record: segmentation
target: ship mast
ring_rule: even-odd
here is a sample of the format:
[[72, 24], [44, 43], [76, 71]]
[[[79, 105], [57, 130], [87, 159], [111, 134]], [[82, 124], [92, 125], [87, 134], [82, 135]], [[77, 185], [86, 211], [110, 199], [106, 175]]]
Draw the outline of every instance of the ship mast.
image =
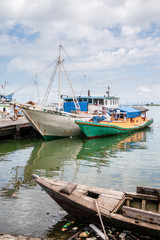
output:
[[43, 99], [42, 104], [43, 105], [45, 106], [48, 97], [54, 80], [58, 67], [59, 69], [58, 86], [58, 111], [60, 110], [61, 104], [61, 71], [63, 67], [64, 73], [65, 71], [66, 78], [68, 81], [71, 91], [72, 91], [73, 99], [75, 107], [76, 110], [80, 110], [80, 106], [78, 101], [74, 93], [72, 86], [65, 69], [64, 64], [64, 59], [62, 59], [61, 52], [62, 48], [63, 48], [61, 44], [59, 46], [59, 57], [58, 57], [56, 65], [50, 81], [46, 91]]
[[60, 110], [61, 95], [61, 66], [63, 62], [63, 59], [61, 59], [61, 52], [62, 46], [60, 43], [59, 48], [59, 56], [58, 61], [59, 71], [59, 75], [58, 90], [58, 110]]

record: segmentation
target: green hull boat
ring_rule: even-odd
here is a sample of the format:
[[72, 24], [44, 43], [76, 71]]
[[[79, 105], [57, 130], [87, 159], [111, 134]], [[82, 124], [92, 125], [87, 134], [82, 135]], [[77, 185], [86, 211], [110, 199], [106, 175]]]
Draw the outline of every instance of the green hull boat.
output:
[[153, 123], [153, 119], [149, 120], [143, 124], [138, 126], [128, 127], [121, 127], [115, 124], [115, 125], [108, 123], [97, 123], [89, 122], [79, 121], [75, 121], [83, 132], [88, 138], [102, 137], [103, 136], [114, 135], [128, 133], [134, 132], [142, 129], [147, 127]]

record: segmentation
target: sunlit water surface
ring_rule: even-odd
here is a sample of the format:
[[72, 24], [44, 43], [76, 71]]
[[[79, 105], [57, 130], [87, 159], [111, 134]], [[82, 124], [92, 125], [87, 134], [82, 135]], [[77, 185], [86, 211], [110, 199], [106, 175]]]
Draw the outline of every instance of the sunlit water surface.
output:
[[42, 176], [91, 185], [125, 191], [136, 191], [136, 185], [143, 185], [153, 187], [160, 187], [160, 107], [150, 107], [150, 114], [154, 119], [153, 125], [149, 128], [131, 135], [126, 135], [89, 140], [80, 138], [64, 139], [46, 142], [41, 139], [23, 139], [18, 141], [6, 142], [0, 142], [0, 233], [22, 234], [27, 236], [42, 237], [57, 235], [56, 227], [59, 223], [59, 220], [67, 214], [32, 180], [31, 175], [34, 173]]

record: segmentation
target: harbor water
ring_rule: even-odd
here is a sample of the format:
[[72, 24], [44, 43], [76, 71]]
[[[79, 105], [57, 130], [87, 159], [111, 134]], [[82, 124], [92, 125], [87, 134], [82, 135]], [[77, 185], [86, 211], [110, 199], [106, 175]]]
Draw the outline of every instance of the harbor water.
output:
[[61, 219], [65, 217], [66, 213], [35, 183], [31, 176], [34, 174], [41, 176], [95, 186], [115, 189], [115, 190], [135, 192], [138, 185], [152, 187], [156, 187], [160, 188], [160, 107], [150, 107], [149, 116], [154, 119], [154, 123], [147, 129], [128, 135], [115, 136], [89, 140], [85, 138], [67, 138], [47, 142], [40, 138], [32, 138], [3, 142], [0, 143], [0, 235], [5, 233], [37, 237], [54, 237], [58, 235], [58, 226], [60, 225]]

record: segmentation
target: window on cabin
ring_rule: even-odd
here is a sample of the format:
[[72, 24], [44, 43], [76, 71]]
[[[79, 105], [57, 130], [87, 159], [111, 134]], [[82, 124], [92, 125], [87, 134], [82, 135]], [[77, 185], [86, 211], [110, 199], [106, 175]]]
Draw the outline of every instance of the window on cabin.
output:
[[110, 105], [112, 105], [112, 100], [110, 100]]
[[96, 99], [94, 99], [93, 102], [93, 104], [97, 105], [98, 104], [98, 100]]
[[92, 99], [89, 99], [89, 103], [92, 103]]
[[102, 105], [103, 105], [103, 99], [99, 99], [99, 104]]
[[105, 105], [107, 105], [107, 100], [105, 100]]

